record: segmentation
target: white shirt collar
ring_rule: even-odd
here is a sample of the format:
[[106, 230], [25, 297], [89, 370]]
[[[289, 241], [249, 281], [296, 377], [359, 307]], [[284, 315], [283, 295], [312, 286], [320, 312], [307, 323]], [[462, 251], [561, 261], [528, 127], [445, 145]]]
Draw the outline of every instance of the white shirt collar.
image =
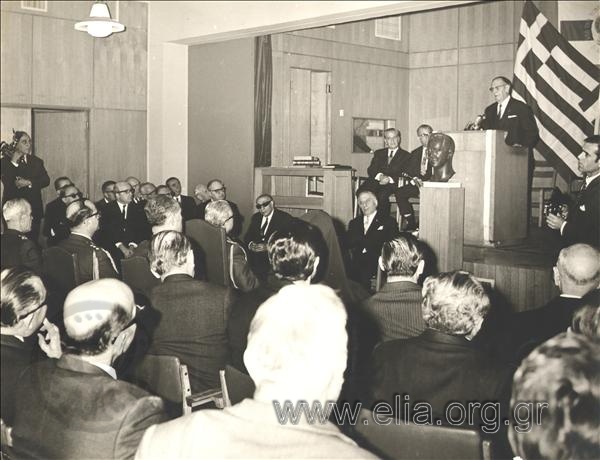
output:
[[509, 94], [504, 100], [499, 103], [499, 105], [501, 108], [500, 116], [503, 116], [504, 112], [506, 109], [506, 107], [510, 99], [510, 95]]
[[88, 363], [93, 365], [103, 370], [115, 380], [117, 380], [117, 375], [115, 369], [111, 366], [104, 364], [100, 363], [96, 363], [88, 361], [87, 360]]
[[585, 179], [586, 188], [595, 178], [596, 178], [600, 176], [600, 171], [598, 171], [595, 175], [591, 176], [587, 176]]

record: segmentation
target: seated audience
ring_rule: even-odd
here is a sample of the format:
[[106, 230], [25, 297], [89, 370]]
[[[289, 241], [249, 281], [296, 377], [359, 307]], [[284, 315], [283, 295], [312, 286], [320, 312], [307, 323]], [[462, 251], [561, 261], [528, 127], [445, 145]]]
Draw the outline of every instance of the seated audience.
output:
[[378, 200], [373, 192], [362, 190], [357, 197], [358, 203], [363, 215], [352, 219], [348, 225], [347, 240], [351, 255], [351, 277], [362, 284], [367, 289], [373, 291], [377, 272], [378, 261], [384, 241], [394, 238], [399, 233], [396, 221], [387, 214], [378, 211]]
[[595, 248], [586, 244], [575, 244], [560, 251], [556, 265], [553, 270], [555, 283], [560, 292], [559, 296], [540, 308], [515, 314], [510, 321], [505, 342], [500, 347], [510, 350], [517, 350], [516, 355], [513, 359], [519, 361], [530, 352], [533, 348], [559, 333], [566, 331], [571, 324], [574, 311], [581, 303], [580, 298], [598, 287], [600, 283], [600, 252]]
[[149, 198], [156, 196], [156, 187], [153, 183], [149, 182], [145, 182], [140, 185], [140, 197], [141, 199], [140, 204], [143, 205], [146, 203]]
[[171, 195], [171, 191], [170, 190], [166, 185], [161, 184], [156, 187], [156, 194], [159, 195]]
[[1, 237], [1, 252], [0, 257], [2, 269], [20, 266], [24, 266], [39, 274], [42, 272], [42, 260], [40, 248], [25, 235], [31, 230], [31, 227], [33, 218], [30, 203], [22, 198], [17, 198], [6, 201], [2, 209], [4, 218], [6, 222], [6, 227]]
[[242, 245], [233, 239], [232, 234], [234, 226], [234, 214], [227, 200], [220, 200], [216, 201], [211, 201], [206, 208], [205, 220], [212, 225], [224, 228], [227, 235], [227, 247], [230, 277], [233, 287], [243, 292], [249, 292], [259, 286], [259, 281], [256, 276], [252, 271], [249, 264], [246, 252]]
[[310, 407], [317, 402], [323, 406], [337, 399], [342, 385], [347, 353], [346, 314], [343, 304], [331, 289], [325, 286], [286, 286], [259, 308], [252, 322], [244, 361], [256, 385], [255, 396], [224, 410], [206, 410], [148, 429], [137, 452], [137, 458], [191, 458], [195, 457], [218, 458], [374, 458], [370, 453], [360, 448], [351, 440], [345, 436], [330, 422], [311, 424], [303, 413], [297, 423], [281, 423], [273, 406], [278, 403], [281, 407], [306, 401]]
[[[479, 330], [490, 308], [489, 300], [482, 286], [476, 279], [466, 272], [449, 272], [427, 278], [424, 283], [422, 310], [427, 329], [420, 336], [407, 339], [400, 339], [384, 342], [376, 348], [373, 357], [375, 373], [373, 389], [374, 400], [387, 402], [401, 419], [415, 422], [415, 403], [420, 402], [428, 403], [427, 421], [439, 420], [442, 424], [482, 430], [488, 415], [481, 406], [485, 403], [495, 404], [496, 416], [504, 415], [510, 392], [511, 369], [493, 360], [470, 342]], [[457, 416], [457, 411], [448, 410], [450, 402], [472, 408], [471, 420]], [[500, 436], [496, 441], [506, 443], [505, 437]], [[470, 406], [466, 403], [479, 403], [480, 407]], [[396, 397], [401, 400], [396, 406]], [[425, 422], [422, 414], [420, 421]]]
[[240, 213], [237, 205], [234, 203], [226, 199], [226, 188], [223, 182], [218, 179], [214, 179], [208, 182], [207, 187], [208, 193], [210, 197], [210, 201], [204, 202], [198, 205], [197, 212], [197, 217], [206, 220], [206, 208], [209, 203], [222, 200], [225, 200], [229, 205], [233, 214], [233, 227], [230, 233], [232, 236], [239, 237], [242, 227], [243, 221], [243, 217]]
[[181, 184], [179, 179], [175, 177], [170, 177], [166, 182], [167, 187], [169, 187], [171, 194], [175, 201], [179, 204], [181, 208], [181, 212], [184, 222], [188, 220], [196, 218], [196, 205], [194, 200], [191, 196], [184, 195], [180, 192], [182, 191]]
[[194, 190], [194, 197], [197, 205], [200, 205], [202, 203], [210, 201], [210, 195], [207, 188], [205, 184], [197, 184]]
[[103, 198], [95, 202], [96, 208], [102, 213], [104, 209], [110, 202], [115, 201], [116, 198], [114, 189], [116, 182], [112, 180], [108, 180], [103, 183], [101, 188], [103, 196]]
[[600, 290], [597, 289], [585, 295], [582, 299], [580, 307], [574, 312], [570, 330], [574, 333], [583, 335], [588, 339], [594, 341], [600, 341]]
[[362, 303], [363, 310], [375, 327], [373, 344], [396, 339], [403, 339], [418, 336], [425, 330], [421, 306], [422, 300], [421, 288], [417, 282], [424, 269], [425, 263], [419, 241], [411, 233], [403, 233], [394, 239], [383, 243], [379, 264], [381, 270], [387, 274], [387, 281], [381, 290]]
[[118, 274], [116, 266], [109, 252], [94, 243], [93, 238], [99, 228], [100, 216], [94, 204], [89, 200], [79, 200], [69, 204], [66, 209], [66, 217], [71, 229], [69, 237], [60, 242], [58, 246], [77, 256], [78, 276], [80, 284], [94, 279], [107, 278], [117, 278]]
[[514, 377], [511, 404], [514, 417], [509, 433], [510, 442], [515, 455], [524, 460], [544, 459], [551, 460], [560, 459], [569, 460], [600, 459], [600, 352], [600, 345], [575, 334], [571, 335], [563, 333], [549, 340], [538, 347], [522, 362]]
[[[1, 316], [0, 324], [1, 382], [0, 388], [1, 394], [1, 418], [9, 426], [13, 425], [15, 413], [14, 398], [19, 381], [19, 377], [23, 370], [33, 363], [46, 357], [57, 358], [62, 354], [58, 328], [45, 318], [47, 308], [45, 303], [46, 291], [42, 280], [31, 271], [21, 267], [2, 270], [1, 276], [1, 304], [0, 308]], [[32, 340], [37, 331], [37, 341]], [[45, 354], [40, 353], [41, 349]]]
[[182, 363], [188, 365], [191, 387], [194, 393], [217, 387], [219, 383], [219, 370], [223, 369], [228, 360], [226, 329], [230, 303], [227, 288], [194, 279], [194, 258], [190, 242], [186, 236], [176, 231], [163, 231], [155, 235], [152, 240], [149, 255], [151, 270], [161, 278], [161, 284], [153, 288], [150, 294], [151, 306], [161, 315], [158, 324], [151, 333], [150, 354], [173, 355], [178, 357]]
[[139, 179], [133, 176], [128, 176], [125, 180], [130, 186], [132, 188], [133, 192], [133, 196], [132, 203], [137, 204], [139, 204], [141, 200], [140, 184], [141, 182]]
[[65, 187], [73, 185], [72, 181], [67, 176], [61, 176], [54, 181], [54, 187], [58, 197], [46, 204], [44, 215], [44, 220], [42, 232], [45, 237], [47, 238], [49, 243], [53, 243], [54, 238], [53, 231], [53, 227], [56, 227], [57, 223], [64, 220], [66, 206], [64, 202], [61, 198], [61, 192]]
[[258, 211], [252, 216], [249, 227], [245, 236], [245, 242], [250, 252], [249, 259], [254, 273], [261, 277], [265, 277], [270, 268], [267, 253], [267, 242], [270, 236], [277, 231], [284, 230], [291, 222], [292, 216], [287, 213], [276, 208], [275, 203], [272, 196], [268, 194], [262, 194], [256, 200], [256, 208]]
[[243, 356], [247, 343], [247, 338], [251, 323], [259, 306], [283, 287], [290, 284], [310, 284], [317, 272], [320, 262], [320, 257], [314, 236], [315, 228], [302, 221], [295, 221], [287, 230], [275, 232], [269, 240], [267, 249], [272, 272], [263, 284], [253, 291], [243, 294], [236, 300], [231, 309], [227, 330], [232, 364], [240, 370], [246, 372], [243, 360]]
[[26, 370], [21, 376], [15, 400], [15, 421], [12, 433], [16, 457], [41, 458], [132, 458], [146, 427], [166, 420], [162, 400], [131, 384], [118, 380], [112, 365], [115, 359], [129, 347], [136, 328], [134, 322], [136, 309], [132, 292], [124, 283], [113, 279], [103, 279], [88, 282], [77, 287], [68, 294], [64, 304], [65, 350], [58, 360], [47, 360], [36, 364]]
[[60, 213], [52, 214], [45, 217], [44, 228], [44, 235], [48, 237], [47, 244], [50, 246], [56, 245], [61, 241], [67, 238], [70, 231], [65, 212], [67, 206], [71, 203], [82, 198], [81, 192], [73, 185], [67, 185], [60, 190], [59, 195], [63, 204]]

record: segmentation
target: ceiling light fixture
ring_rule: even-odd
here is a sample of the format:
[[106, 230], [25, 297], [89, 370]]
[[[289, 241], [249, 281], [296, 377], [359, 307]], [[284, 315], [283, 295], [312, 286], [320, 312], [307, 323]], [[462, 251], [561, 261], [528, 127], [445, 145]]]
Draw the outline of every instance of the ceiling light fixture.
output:
[[125, 26], [117, 21], [111, 19], [110, 13], [106, 2], [98, 1], [92, 5], [89, 18], [74, 25], [75, 30], [86, 32], [93, 37], [102, 38], [110, 36], [113, 33], [125, 31]]

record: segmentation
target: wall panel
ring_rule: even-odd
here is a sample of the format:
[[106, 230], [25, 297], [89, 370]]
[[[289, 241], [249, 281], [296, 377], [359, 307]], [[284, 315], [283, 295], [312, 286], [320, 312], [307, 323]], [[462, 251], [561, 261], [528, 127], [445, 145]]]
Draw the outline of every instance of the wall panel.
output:
[[0, 17], [1, 21], [0, 34], [1, 52], [0, 83], [0, 92], [2, 103], [31, 104], [32, 71], [33, 67], [32, 44], [32, 16], [6, 12], [3, 11]]
[[513, 19], [515, 8], [521, 13], [521, 9], [520, 5], [512, 1], [499, 1], [495, 2], [489, 2], [471, 5], [468, 7], [458, 8], [459, 14], [459, 46], [464, 47], [488, 45], [503, 43], [512, 43], [516, 25]]
[[74, 30], [72, 21], [36, 16], [33, 20], [33, 104], [56, 106], [89, 107], [92, 103], [92, 67], [93, 55], [92, 51], [93, 39], [88, 35]]
[[434, 50], [453, 49], [458, 46], [458, 8], [447, 8], [449, 9], [435, 10], [424, 13], [420, 13], [409, 15], [409, 49], [410, 53]]

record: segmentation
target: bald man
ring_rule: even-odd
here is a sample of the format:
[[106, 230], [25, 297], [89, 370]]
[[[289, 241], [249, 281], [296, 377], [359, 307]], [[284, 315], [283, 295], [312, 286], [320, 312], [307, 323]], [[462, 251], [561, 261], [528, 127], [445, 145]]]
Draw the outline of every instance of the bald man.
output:
[[27, 369], [21, 376], [21, 387], [17, 390], [15, 422], [12, 433], [16, 457], [42, 458], [133, 458], [145, 429], [166, 419], [162, 400], [131, 384], [118, 380], [112, 364], [129, 346], [134, 336], [136, 308], [131, 290], [122, 282], [112, 279], [103, 279], [82, 284], [70, 292], [64, 303], [65, 351], [60, 359], [41, 362]]
[[573, 313], [581, 303], [581, 298], [590, 292], [598, 288], [600, 284], [600, 251], [588, 244], [575, 244], [560, 251], [554, 271], [554, 281], [560, 292], [559, 296], [540, 308], [516, 314], [512, 319], [509, 332], [511, 345], [521, 347], [517, 359], [522, 358], [537, 345], [562, 332], [566, 331], [571, 324]]

